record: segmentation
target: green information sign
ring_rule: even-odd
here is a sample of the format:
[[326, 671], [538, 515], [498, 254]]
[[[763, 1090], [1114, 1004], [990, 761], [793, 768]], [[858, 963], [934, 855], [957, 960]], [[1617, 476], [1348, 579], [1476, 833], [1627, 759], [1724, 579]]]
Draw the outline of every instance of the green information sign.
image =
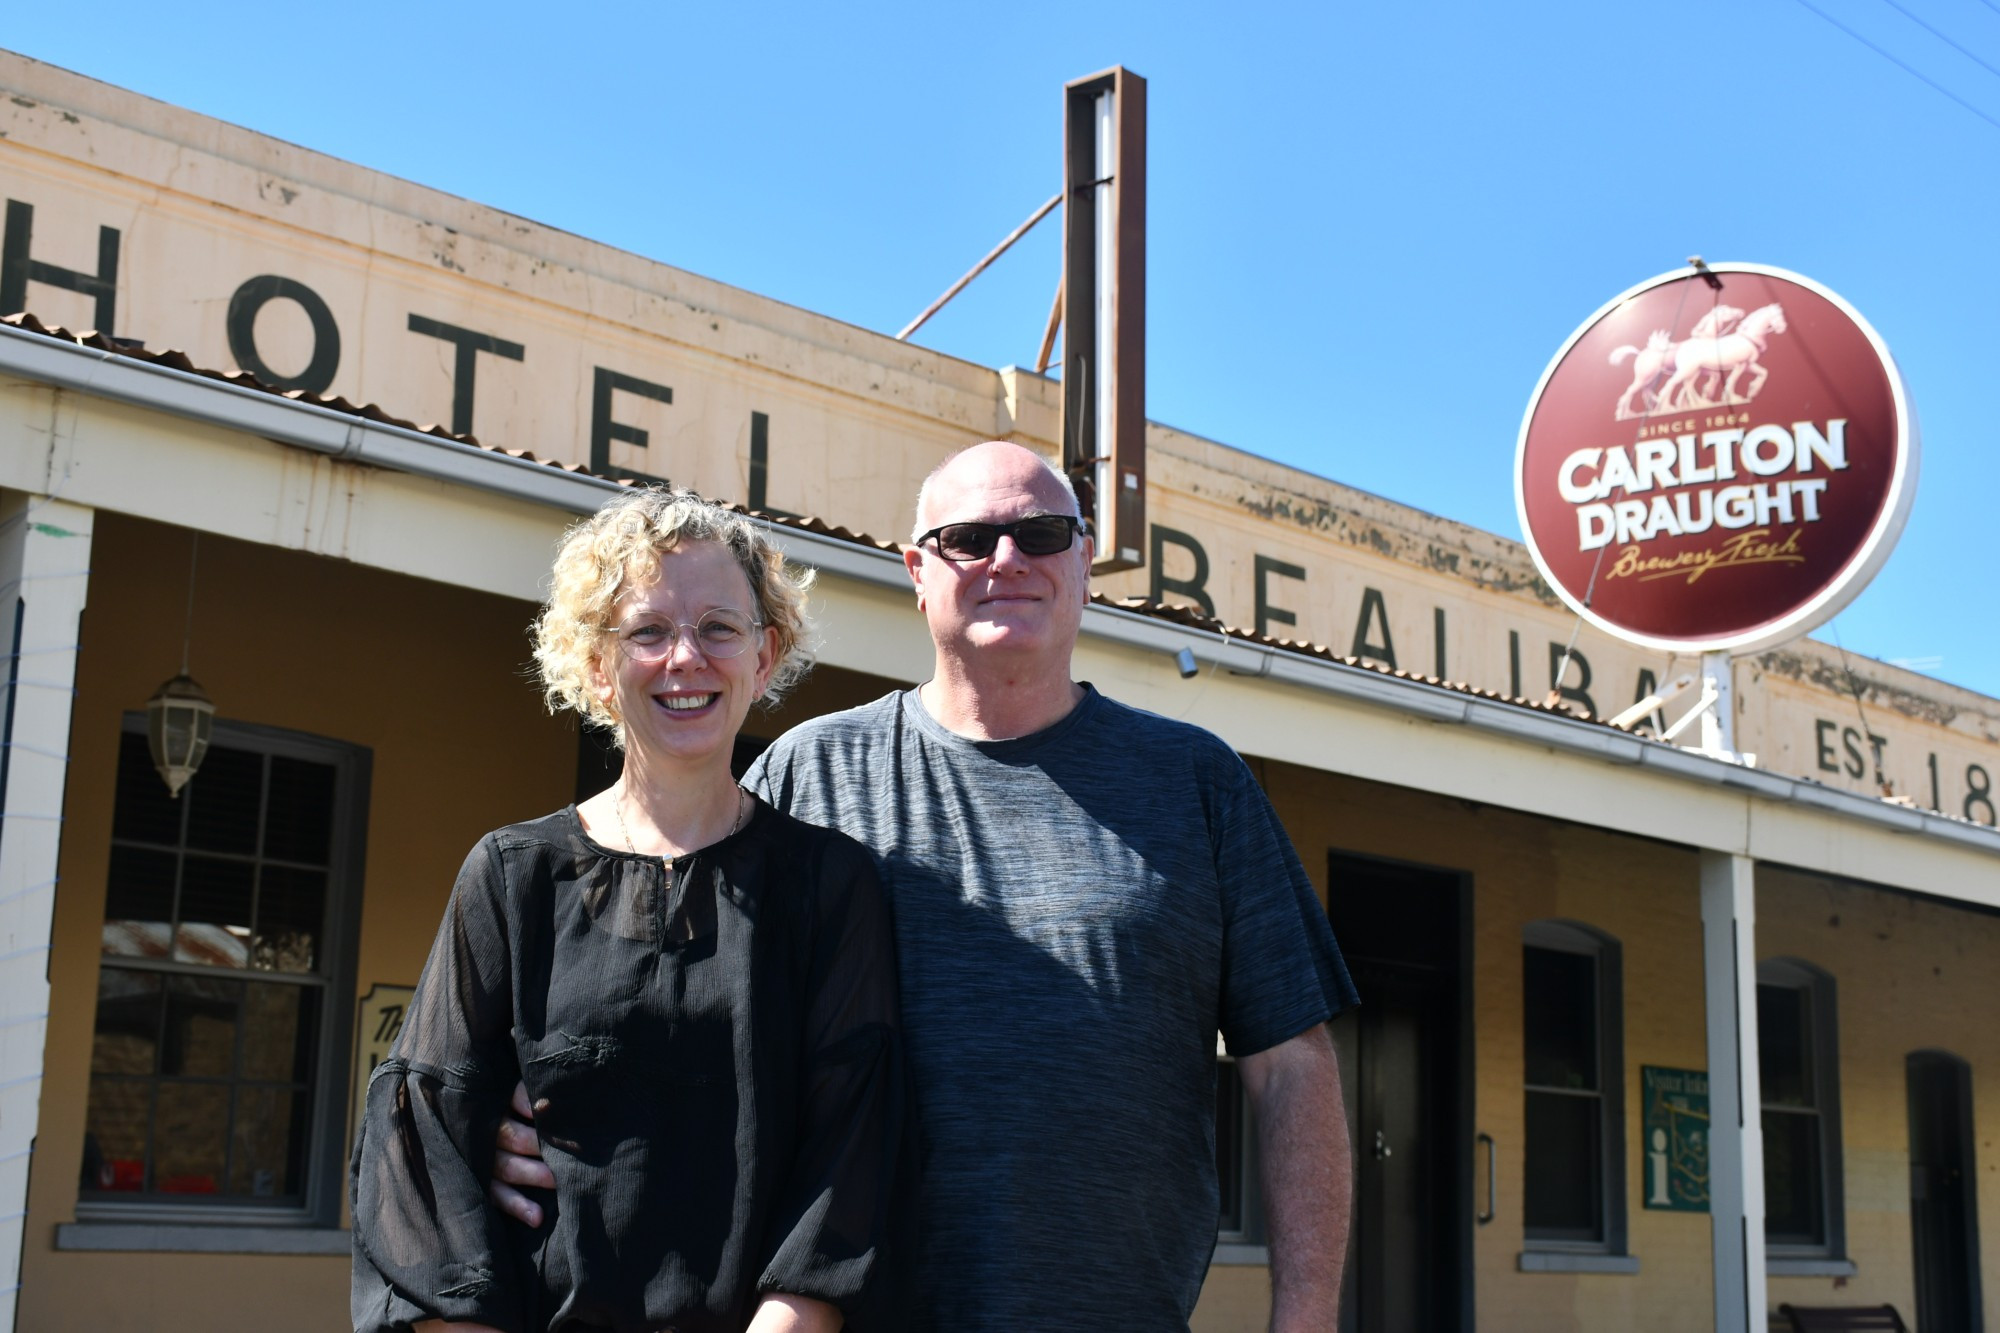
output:
[[1650, 1209], [1709, 1212], [1709, 1115], [1708, 1082], [1706, 1072], [1643, 1066], [1644, 1206]]

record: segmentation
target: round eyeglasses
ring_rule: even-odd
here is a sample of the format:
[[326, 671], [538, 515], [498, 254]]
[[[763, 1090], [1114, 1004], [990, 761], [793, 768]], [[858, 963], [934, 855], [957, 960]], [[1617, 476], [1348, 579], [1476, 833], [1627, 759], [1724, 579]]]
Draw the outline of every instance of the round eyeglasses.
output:
[[620, 650], [629, 659], [640, 664], [653, 664], [669, 656], [682, 636], [682, 631], [692, 631], [694, 647], [705, 657], [712, 660], [725, 660], [739, 656], [752, 646], [762, 622], [735, 610], [719, 608], [708, 612], [693, 624], [652, 617], [640, 617], [612, 629]]

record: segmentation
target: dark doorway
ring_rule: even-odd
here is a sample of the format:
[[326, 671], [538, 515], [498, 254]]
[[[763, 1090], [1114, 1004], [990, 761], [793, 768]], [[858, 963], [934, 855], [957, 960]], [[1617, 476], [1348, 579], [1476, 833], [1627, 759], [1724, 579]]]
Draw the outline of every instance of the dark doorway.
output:
[[1332, 852], [1329, 859], [1329, 915], [1363, 1002], [1334, 1023], [1356, 1155], [1356, 1205], [1341, 1333], [1423, 1333], [1469, 1329], [1472, 1317], [1470, 1092], [1467, 1000], [1470, 878], [1460, 873]]
[[1912, 1231], [1914, 1248], [1917, 1328], [1979, 1333], [1983, 1326], [1978, 1250], [1977, 1212], [1970, 1069], [1966, 1062], [1945, 1052], [1919, 1051], [1907, 1056]]

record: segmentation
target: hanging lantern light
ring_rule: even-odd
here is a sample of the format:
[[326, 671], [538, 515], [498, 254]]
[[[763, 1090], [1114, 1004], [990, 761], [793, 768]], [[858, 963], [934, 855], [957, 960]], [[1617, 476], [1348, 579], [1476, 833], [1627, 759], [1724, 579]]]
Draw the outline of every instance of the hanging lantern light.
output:
[[146, 703], [148, 748], [157, 772], [169, 788], [170, 796], [175, 798], [200, 767], [210, 743], [215, 706], [197, 682], [183, 673], [165, 682]]
[[188, 665], [199, 536], [197, 531], [191, 544], [189, 587], [181, 669], [179, 674], [162, 684], [146, 704], [148, 749], [155, 767], [174, 799], [198, 770], [209, 747], [216, 705], [188, 672]]

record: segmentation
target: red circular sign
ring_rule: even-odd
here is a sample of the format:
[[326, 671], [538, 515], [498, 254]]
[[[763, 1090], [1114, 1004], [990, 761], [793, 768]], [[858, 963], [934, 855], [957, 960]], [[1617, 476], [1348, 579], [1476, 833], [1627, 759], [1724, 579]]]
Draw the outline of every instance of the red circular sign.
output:
[[1582, 325], [1543, 373], [1521, 427], [1515, 474], [1517, 505], [1528, 546], [1543, 576], [1571, 607], [1605, 631], [1646, 647], [1676, 652], [1755, 651], [1805, 634], [1853, 599], [1885, 560], [1907, 517], [1915, 486], [1919, 443], [1900, 375], [1880, 337], [1840, 296], [1798, 275], [1757, 265], [1718, 265], [1663, 275], [1620, 295]]

